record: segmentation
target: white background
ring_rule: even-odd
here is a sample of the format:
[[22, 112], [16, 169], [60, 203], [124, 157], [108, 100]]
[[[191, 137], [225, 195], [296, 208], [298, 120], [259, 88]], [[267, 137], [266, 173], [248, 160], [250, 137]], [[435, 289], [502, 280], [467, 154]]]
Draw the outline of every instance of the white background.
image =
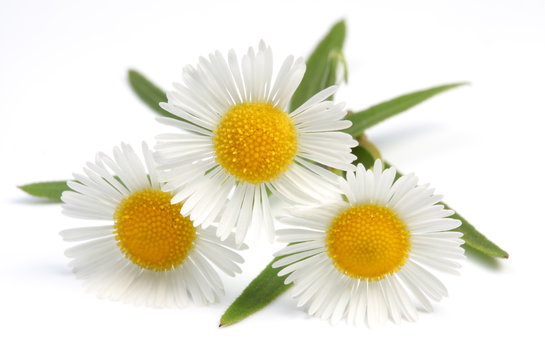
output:
[[[542, 125], [545, 121], [545, 2], [537, 0], [369, 1], [161, 1], [0, 1], [0, 151], [2, 170], [0, 180], [0, 359], [44, 358], [234, 358], [417, 358], [543, 358], [543, 261], [545, 257]], [[100, 300], [84, 292], [80, 283], [69, 271], [58, 232], [72, 223], [60, 214], [60, 206], [31, 198], [16, 188], [16, 184], [69, 178], [100, 150], [108, 151], [122, 140], [135, 145], [169, 129], [155, 122], [153, 113], [136, 99], [127, 85], [126, 72], [129, 67], [138, 68], [166, 90], [180, 77], [182, 67], [215, 50], [227, 51], [231, 47], [240, 52], [264, 39], [271, 44], [279, 62], [287, 54], [306, 55], [333, 22], [345, 17], [349, 26], [346, 53], [350, 68], [350, 81], [337, 96], [355, 111], [403, 93], [449, 82], [470, 81], [472, 85], [447, 93], [368, 131], [387, 159], [406, 172], [413, 171], [436, 188], [452, 206], [511, 254], [510, 260], [489, 264], [470, 257], [463, 265], [461, 276], [440, 275], [450, 291], [449, 297], [437, 305], [435, 313], [421, 313], [418, 323], [389, 324], [379, 329], [356, 328], [342, 323], [336, 326], [305, 315], [287, 295], [244, 322], [230, 328], [217, 329], [219, 315], [269, 260], [276, 247], [258, 240], [251, 241], [241, 277], [226, 280], [226, 296], [211, 307], [159, 310]]]

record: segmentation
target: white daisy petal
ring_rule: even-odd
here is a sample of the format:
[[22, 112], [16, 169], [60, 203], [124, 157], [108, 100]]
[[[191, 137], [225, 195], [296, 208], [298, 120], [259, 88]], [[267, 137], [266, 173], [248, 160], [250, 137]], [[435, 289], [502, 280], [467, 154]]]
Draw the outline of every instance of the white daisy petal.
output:
[[323, 284], [320, 280], [327, 277], [330, 272], [331, 274], [333, 270], [325, 265], [323, 261], [316, 261], [314, 266], [311, 271], [307, 272], [304, 277], [297, 281], [297, 287], [292, 291], [292, 295], [298, 297], [298, 306], [303, 306], [320, 291]]
[[95, 239], [112, 235], [114, 230], [114, 227], [110, 225], [106, 225], [104, 226], [81, 227], [79, 228], [67, 229], [60, 232], [61, 237], [66, 241], [72, 242], [73, 241], [81, 241]]
[[[337, 285], [337, 280], [341, 276], [333, 271], [332, 271], [323, 276], [316, 287], [320, 290], [316, 292], [316, 296], [314, 296], [309, 304], [307, 311], [311, 316], [318, 313], [322, 313], [327, 303], [324, 306], [324, 303], [329, 295], [330, 296], [334, 289]], [[293, 286], [296, 287], [297, 285]]]
[[208, 301], [207, 301], [206, 296], [202, 291], [202, 290], [199, 286], [198, 281], [195, 276], [194, 273], [196, 269], [188, 263], [186, 263], [183, 268], [184, 272], [184, 277], [185, 283], [187, 287], [187, 291], [192, 300], [197, 306], [201, 306], [206, 305]]
[[239, 215], [240, 209], [241, 208], [246, 190], [245, 183], [244, 185], [235, 187], [233, 194], [221, 218], [217, 231], [218, 236], [223, 240], [230, 234], [235, 225]]
[[110, 236], [103, 238], [96, 239], [76, 245], [66, 250], [65, 253], [66, 256], [72, 258], [80, 258], [83, 256], [92, 256], [96, 253], [99, 254], [110, 250], [112, 245], [111, 245], [114, 241], [114, 236], [110, 235]]
[[299, 253], [288, 256], [285, 257], [276, 261], [273, 265], [273, 267], [281, 267], [289, 264], [303, 259], [307, 257], [315, 255], [324, 251], [321, 247], [320, 249], [316, 249], [304, 251]]
[[[201, 214], [199, 217], [195, 216], [195, 223], [198, 224], [200, 223], [203, 228], [206, 228], [212, 224], [220, 212], [228, 198], [229, 193], [234, 185], [232, 183], [230, 187], [229, 185], [223, 186], [218, 186], [219, 191], [212, 196], [212, 201], [207, 203], [203, 202], [197, 206], [195, 210], [197, 214]], [[225, 181], [230, 183], [233, 181], [230, 179], [226, 179]], [[203, 206], [203, 209], [199, 208]]]
[[358, 283], [354, 281], [347, 280], [345, 286], [336, 302], [336, 304], [330, 320], [332, 324], [336, 324], [346, 315], [347, 311], [347, 307], [349, 303], [353, 288], [355, 283]]
[[439, 301], [441, 297], [449, 296], [446, 287], [432, 274], [428, 271], [424, 269], [414, 262], [409, 260], [406, 265], [410, 273], [422, 283], [422, 288], [425, 287], [438, 298]]
[[462, 266], [457, 262], [442, 258], [439, 259], [434, 256], [433, 257], [426, 254], [417, 253], [413, 253], [412, 258], [419, 263], [438, 270], [453, 274], [453, 275], [457, 275], [460, 273], [456, 270]]
[[188, 275], [194, 280], [194, 282], [199, 289], [205, 300], [205, 305], [216, 301], [216, 292], [219, 289], [215, 289], [203, 273], [199, 266], [195, 263], [194, 259], [190, 256], [186, 260], [184, 264], [187, 266]]
[[405, 194], [416, 186], [418, 179], [414, 175], [410, 174], [401, 177], [395, 182], [389, 190], [389, 194], [387, 196], [387, 206], [391, 207], [393, 208], [397, 203]]
[[286, 217], [278, 217], [278, 221], [285, 225], [297, 227], [313, 227], [317, 229], [325, 231], [327, 228], [328, 224], [319, 221], [319, 220], [311, 218], [297, 218], [290, 216]]
[[95, 211], [86, 209], [79, 208], [75, 208], [72, 206], [64, 204], [63, 207], [62, 213], [67, 216], [77, 218], [83, 219], [100, 220], [110, 220], [112, 215], [108, 212]]
[[[67, 186], [71, 189], [83, 195], [85, 195], [93, 199], [98, 202], [105, 203], [109, 205], [114, 205], [123, 198], [123, 195], [116, 190], [110, 185], [105, 183], [105, 181], [101, 179], [101, 181], [97, 182], [88, 183], [83, 183], [76, 179], [76, 181], [68, 181]], [[80, 175], [75, 175], [75, 178], [83, 179], [84, 177]]]
[[126, 266], [120, 268], [114, 275], [109, 277], [110, 282], [108, 287], [103, 289], [103, 293], [104, 297], [114, 300], [120, 300], [124, 295], [131, 284], [134, 278], [138, 276], [139, 272], [135, 267], [128, 264], [124, 265]]
[[346, 319], [349, 324], [357, 325], [358, 307], [360, 300], [360, 296], [362, 295], [362, 291], [359, 289], [362, 285], [362, 282], [355, 280], [357, 281], [353, 281], [352, 291], [350, 297], [347, 310], [347, 314]]
[[[167, 92], [166, 94], [168, 102], [186, 110], [183, 112], [192, 113], [191, 118], [198, 117], [204, 120], [198, 125], [206, 129], [211, 129], [215, 116], [215, 109], [211, 104], [200, 101], [200, 99], [195, 97], [191, 90], [186, 87], [176, 83], [173, 84], [177, 91], [175, 92]], [[160, 103], [161, 107], [165, 106], [166, 103]]]
[[212, 286], [213, 291], [223, 294], [224, 287], [222, 282], [220, 278], [217, 273], [203, 256], [196, 252], [191, 253], [191, 258], [195, 264], [200, 270], [203, 275]]
[[242, 271], [239, 267], [236, 262], [224, 255], [234, 254], [221, 247], [212, 246], [203, 242], [198, 248], [197, 251], [211, 261], [216, 267], [220, 269], [226, 274], [230, 276], [234, 276]]
[[313, 240], [323, 238], [324, 234], [322, 231], [318, 231], [306, 229], [280, 229], [276, 231], [276, 234], [279, 242], [288, 242], [286, 243], [297, 241], [297, 242], [302, 241]]
[[115, 210], [115, 208], [111, 203], [107, 203], [90, 196], [81, 194], [71, 191], [64, 191], [60, 199], [66, 204], [64, 208], [71, 209], [80, 209], [85, 211], [94, 212], [101, 214], [110, 218], [112, 217]]
[[187, 290], [186, 283], [183, 278], [183, 273], [179, 270], [167, 273], [167, 285], [171, 291], [171, 294], [174, 307], [175, 306], [182, 308], [187, 306], [189, 302]]
[[260, 206], [260, 204], [254, 205], [255, 198], [255, 194], [254, 187], [248, 186], [247, 185], [246, 189], [240, 212], [236, 225], [236, 241], [238, 245], [242, 244], [246, 235], [248, 231], [249, 224], [251, 220], [252, 207], [256, 206]]
[[365, 320], [367, 315], [368, 289], [368, 282], [364, 281], [360, 281], [358, 288], [358, 298], [354, 301], [358, 300], [357, 307], [355, 318], [355, 325], [361, 326], [361, 325], [365, 324]]
[[261, 194], [261, 200], [262, 210], [261, 212], [263, 217], [262, 222], [263, 226], [263, 230], [268, 241], [268, 242], [272, 242], [274, 239], [273, 233], [274, 229], [273, 220], [269, 203], [267, 191], [267, 188], [265, 184], [261, 184], [260, 188]]
[[[179, 129], [193, 133], [197, 136], [209, 136], [213, 133], [209, 129], [197, 126], [185, 121], [160, 116], [155, 119], [160, 123], [165, 125], [172, 126], [179, 128]], [[161, 134], [164, 135], [173, 135], [171, 134]]]
[[401, 309], [405, 317], [409, 321], [416, 321], [417, 315], [416, 309], [414, 305], [407, 294], [405, 290], [401, 285], [398, 279], [394, 276], [389, 276], [388, 281], [395, 293], [398, 298]]
[[429, 300], [419, 287], [413, 282], [404, 269], [403, 269], [397, 273], [400, 278], [403, 282], [417, 299], [427, 312], [433, 312], [433, 307]]
[[305, 168], [315, 173], [322, 179], [336, 185], [338, 182], [339, 176], [328, 170], [311, 162], [306, 161], [302, 158], [298, 157], [297, 162]]
[[398, 323], [401, 321], [402, 315], [401, 305], [396, 290], [392, 286], [389, 280], [390, 276], [386, 276], [384, 280], [380, 283], [382, 288], [385, 300], [387, 304], [388, 310], [390, 317], [394, 323]]
[[383, 293], [379, 282], [372, 281], [368, 283], [368, 292], [367, 315], [367, 322], [370, 328], [377, 326], [382, 325], [386, 322], [388, 313]]
[[281, 250], [274, 253], [275, 258], [276, 257], [290, 254], [297, 253], [302, 251], [313, 250], [321, 247], [324, 245], [320, 242], [316, 241], [307, 241], [305, 242], [298, 243], [291, 245], [290, 245]]
[[[319, 256], [321, 255], [317, 255], [293, 263], [285, 267], [278, 272], [278, 276], [283, 276], [287, 274], [289, 274], [299, 269], [306, 269], [311, 266], [314, 266], [321, 261], [323, 261], [323, 257]], [[275, 264], [273, 264], [273, 267], [275, 267]], [[292, 279], [291, 275], [290, 276]]]
[[334, 95], [338, 89], [338, 86], [334, 85], [322, 90], [314, 95], [296, 109], [289, 114], [292, 118], [296, 116], [306, 110], [310, 108], [314, 105], [323, 102], [328, 98]]
[[439, 231], [445, 231], [455, 229], [461, 225], [461, 221], [457, 219], [447, 218], [439, 218], [416, 224], [410, 226], [409, 229], [412, 233], [417, 234], [424, 232], [427, 233]]
[[288, 284], [297, 280], [298, 286], [297, 288], [303, 290], [310, 285], [315, 284], [319, 277], [323, 277], [327, 272], [332, 271], [332, 268], [327, 265], [328, 258], [325, 256], [316, 256], [306, 259], [310, 262], [308, 266], [300, 267], [301, 271], [291, 272], [286, 278], [284, 283]]
[[324, 320], [331, 320], [331, 317], [336, 308], [343, 289], [347, 281], [346, 277], [338, 275], [335, 281], [333, 289], [329, 293], [326, 297], [323, 304], [321, 308], [317, 313], [317, 316]]

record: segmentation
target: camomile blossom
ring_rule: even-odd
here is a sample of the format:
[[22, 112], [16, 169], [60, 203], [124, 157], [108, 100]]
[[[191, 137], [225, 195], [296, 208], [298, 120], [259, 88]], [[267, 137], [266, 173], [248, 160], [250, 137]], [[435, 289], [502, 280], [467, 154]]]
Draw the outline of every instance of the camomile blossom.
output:
[[156, 165], [147, 146], [143, 144], [143, 162], [129, 145], [114, 148], [113, 158], [102, 153], [98, 154], [94, 163], [89, 162], [83, 170], [85, 175], [74, 174], [74, 180], [67, 183], [72, 190], [62, 193], [63, 213], [69, 216], [103, 222], [90, 226], [65, 230], [60, 233], [65, 241], [77, 244], [66, 251], [66, 255], [72, 259], [70, 264], [77, 277], [83, 280], [87, 288], [97, 293], [100, 297], [156, 307], [184, 306], [191, 300], [198, 305], [214, 302], [223, 292], [223, 285], [215, 267], [232, 277], [241, 270], [237, 264], [244, 261], [233, 249], [234, 241], [231, 236], [224, 242], [220, 242], [212, 229], [206, 230], [194, 225], [190, 218], [180, 214], [181, 204], [171, 204], [172, 194], [162, 190], [157, 177]]
[[309, 201], [324, 194], [328, 188], [333, 189], [336, 176], [325, 167], [343, 170], [353, 170], [351, 148], [358, 144], [351, 136], [339, 131], [351, 127], [351, 122], [343, 119], [346, 114], [343, 104], [336, 104], [328, 99], [334, 94], [337, 88], [333, 86], [317, 93], [296, 109], [288, 110], [290, 100], [305, 74], [305, 62], [300, 58], [295, 61], [292, 55], [285, 60], [274, 77], [272, 49], [261, 42], [257, 51], [252, 48], [240, 60], [232, 49], [226, 59], [219, 51], [201, 59], [196, 67], [188, 66], [183, 70], [183, 82], [175, 85], [175, 91], [167, 93], [168, 103], [161, 103], [162, 108], [183, 120], [161, 117], [159, 121], [177, 128], [177, 133], [158, 136], [157, 157], [167, 189], [175, 194], [173, 202], [183, 202], [182, 215], [190, 215], [195, 224], [206, 227], [218, 219], [217, 233], [223, 240], [235, 227], [237, 244], [243, 241], [250, 225], [259, 225], [272, 240], [273, 230], [272, 217], [268, 197], [269, 191], [290, 202]]
[[460, 232], [449, 231], [462, 224], [459, 220], [448, 218], [455, 213], [439, 203], [441, 197], [434, 194], [430, 187], [417, 185], [417, 178], [413, 175], [402, 176], [395, 182], [396, 171], [391, 167], [383, 171], [381, 162], [377, 159], [373, 170], [366, 170], [360, 163], [355, 172], [348, 172], [345, 180], [340, 178], [340, 187], [346, 199], [316, 207], [295, 210], [282, 221], [291, 227], [276, 231], [280, 242], [292, 243], [274, 255], [284, 257], [274, 263], [273, 267], [285, 267], [279, 271], [279, 277], [289, 274], [284, 283], [293, 283], [293, 295], [309, 314], [335, 322], [344, 319], [357, 324], [366, 322], [370, 326], [384, 322], [390, 317], [395, 323], [404, 318], [413, 322], [417, 316], [415, 301], [428, 311], [432, 310], [431, 300], [438, 301], [448, 293], [445, 287], [432, 273], [431, 268], [455, 272], [460, 265], [455, 261], [464, 258]]

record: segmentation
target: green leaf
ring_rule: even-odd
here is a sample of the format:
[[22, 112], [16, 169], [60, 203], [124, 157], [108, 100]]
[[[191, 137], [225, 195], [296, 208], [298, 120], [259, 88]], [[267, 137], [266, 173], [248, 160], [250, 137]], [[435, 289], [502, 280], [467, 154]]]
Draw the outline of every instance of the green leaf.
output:
[[343, 48], [346, 32], [346, 26], [344, 21], [340, 21], [334, 25], [326, 35], [319, 43], [309, 57], [306, 63], [306, 72], [299, 86], [292, 97], [290, 105], [290, 109], [295, 109], [301, 105], [316, 93], [336, 83], [336, 75], [338, 67], [340, 63], [344, 65], [344, 73], [346, 79], [346, 62], [344, 59], [342, 48]]
[[66, 181], [54, 181], [50, 182], [42, 182], [29, 184], [18, 186], [20, 189], [33, 196], [47, 198], [56, 202], [60, 202], [61, 196], [63, 191], [70, 190], [68, 186]]
[[353, 125], [344, 131], [355, 137], [359, 136], [367, 129], [377, 124], [382, 121], [409, 109], [414, 106], [436, 95], [451, 89], [468, 84], [466, 83], [453, 83], [411, 93], [403, 95], [382, 103], [373, 106], [365, 110], [358, 112], [348, 114], [346, 118], [352, 121]]
[[[464, 218], [457, 212], [450, 217], [461, 221], [462, 225], [455, 230], [464, 233], [463, 238], [465, 242], [464, 247], [469, 247], [477, 251], [492, 257], [505, 258], [505, 259], [509, 258], [509, 254], [494, 243], [489, 240]], [[446, 203], [441, 203], [447, 209], [452, 209]]]
[[287, 290], [293, 284], [284, 284], [287, 275], [281, 277], [276, 274], [283, 268], [273, 268], [271, 265], [282, 257], [277, 257], [270, 262], [267, 266], [246, 288], [237, 299], [233, 302], [220, 319], [220, 327], [231, 325], [240, 321], [261, 309], [270, 303]]
[[129, 69], [128, 74], [129, 83], [132, 89], [138, 97], [154, 111], [158, 114], [181, 120], [182, 119], [166, 111], [159, 106], [159, 103], [163, 102], [167, 102], [167, 98], [165, 92], [158, 87], [137, 71]]

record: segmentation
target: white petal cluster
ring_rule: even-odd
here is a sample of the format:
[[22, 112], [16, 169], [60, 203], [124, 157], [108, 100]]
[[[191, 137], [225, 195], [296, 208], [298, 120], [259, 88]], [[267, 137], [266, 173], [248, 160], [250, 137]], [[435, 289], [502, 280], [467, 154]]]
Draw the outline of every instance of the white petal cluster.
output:
[[231, 276], [241, 272], [239, 265], [244, 259], [233, 250], [235, 245], [233, 236], [223, 242], [219, 241], [213, 230], [197, 228], [197, 238], [192, 249], [182, 264], [169, 271], [154, 271], [141, 268], [129, 260], [118, 248], [113, 220], [115, 211], [121, 202], [135, 192], [147, 189], [161, 189], [157, 175], [157, 170], [151, 153], [147, 146], [143, 145], [143, 162], [129, 145], [114, 148], [113, 158], [102, 153], [98, 154], [95, 163], [89, 162], [83, 170], [85, 175], [74, 174], [75, 181], [67, 183], [73, 191], [65, 191], [62, 196], [64, 213], [69, 216], [89, 220], [105, 220], [109, 224], [75, 228], [62, 231], [61, 235], [65, 241], [77, 244], [66, 250], [66, 254], [71, 260], [70, 265], [77, 277], [83, 280], [86, 287], [100, 297], [156, 307], [185, 306], [191, 300], [197, 304], [206, 304], [214, 302], [223, 294], [223, 284], [217, 273], [217, 269]]
[[182, 213], [190, 216], [195, 223], [205, 227], [218, 220], [217, 234], [223, 239], [235, 228], [237, 243], [243, 242], [250, 225], [259, 226], [271, 241], [273, 234], [273, 220], [267, 195], [268, 190], [290, 202], [318, 200], [317, 196], [333, 190], [336, 177], [322, 166], [345, 170], [353, 170], [351, 148], [358, 144], [350, 135], [339, 131], [351, 127], [351, 121], [343, 120], [346, 113], [343, 104], [336, 104], [327, 99], [335, 93], [336, 86], [330, 87], [318, 93], [289, 114], [297, 132], [298, 150], [292, 165], [275, 180], [254, 184], [239, 180], [223, 168], [217, 161], [213, 142], [214, 132], [227, 110], [238, 104], [258, 102], [270, 104], [288, 113], [287, 105], [305, 73], [305, 62], [300, 58], [296, 60], [291, 56], [285, 60], [274, 78], [272, 49], [261, 42], [257, 52], [252, 48], [239, 60], [234, 51], [229, 52], [227, 59], [218, 51], [207, 58], [201, 58], [197, 67], [188, 66], [183, 70], [183, 84], [175, 84], [176, 91], [168, 93], [168, 103], [161, 104], [165, 110], [186, 120], [182, 121], [160, 116], [159, 121], [179, 129], [178, 133], [159, 135], [157, 139], [157, 159], [163, 171], [160, 178], [167, 183], [167, 189], [176, 193], [175, 201], [183, 201]]
[[[432, 274], [431, 269], [456, 273], [459, 266], [457, 261], [464, 258], [460, 232], [451, 231], [461, 224], [459, 220], [448, 218], [455, 213], [438, 204], [442, 197], [434, 194], [433, 190], [427, 186], [417, 185], [418, 179], [413, 175], [405, 175], [394, 182], [396, 171], [392, 167], [383, 171], [381, 162], [377, 159], [373, 170], [366, 170], [360, 163], [356, 171], [347, 173], [347, 180], [341, 179], [339, 185], [347, 200], [316, 207], [295, 209], [283, 221], [287, 224], [298, 228], [277, 230], [278, 240], [288, 244], [294, 242], [274, 255], [285, 257], [275, 263], [274, 267], [285, 267], [279, 271], [279, 277], [289, 274], [285, 283], [293, 283], [293, 295], [309, 314], [336, 322], [344, 318], [354, 324], [366, 323], [370, 326], [384, 323], [389, 317], [395, 322], [405, 319], [413, 322], [417, 318], [416, 303], [420, 304], [426, 311], [432, 311], [431, 300], [438, 301], [447, 295], [446, 287]], [[340, 212], [348, 207], [363, 204], [381, 205], [394, 211], [406, 225], [410, 235], [410, 250], [408, 258], [399, 271], [387, 275], [380, 280], [355, 278], [347, 275], [337, 268], [327, 250], [326, 238], [328, 229], [333, 220]]]

